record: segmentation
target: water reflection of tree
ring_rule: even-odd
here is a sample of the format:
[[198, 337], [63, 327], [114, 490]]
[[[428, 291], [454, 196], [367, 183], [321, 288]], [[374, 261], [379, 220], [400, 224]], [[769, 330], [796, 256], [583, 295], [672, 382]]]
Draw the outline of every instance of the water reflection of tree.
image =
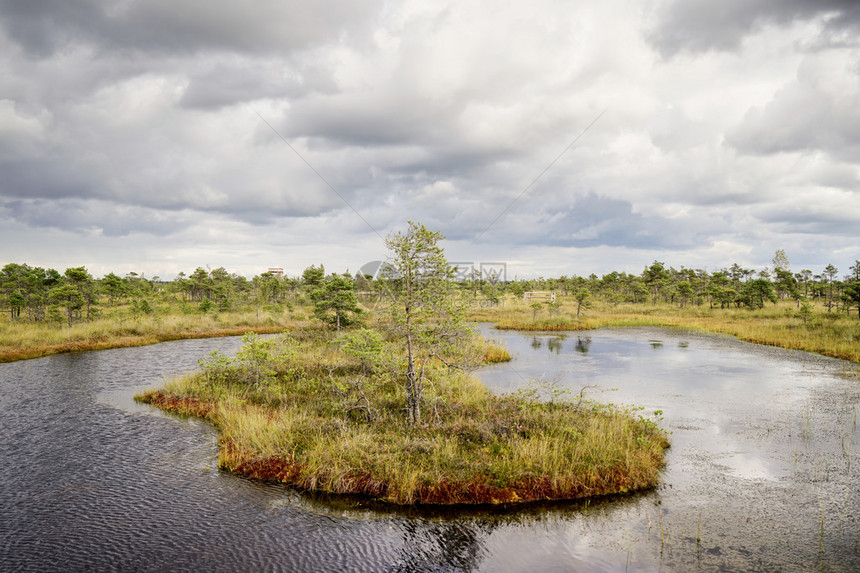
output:
[[577, 340], [575, 344], [575, 350], [583, 354], [588, 354], [590, 347], [592, 341], [590, 337], [577, 337]]
[[410, 520], [403, 522], [403, 545], [398, 560], [393, 565], [392, 571], [476, 571], [486, 554], [485, 542], [496, 525], [494, 521], [453, 521], [433, 522]]
[[549, 339], [547, 343], [549, 351], [553, 351], [557, 354], [560, 354], [562, 347], [562, 343], [565, 338], [559, 337], [555, 337]]
[[[473, 572], [481, 569], [499, 548], [489, 544], [490, 536], [498, 531], [504, 536], [506, 529], [539, 528], [544, 531], [569, 531], [571, 527], [578, 529], [585, 538], [583, 550], [590, 551], [591, 545], [588, 540], [594, 527], [601, 523], [605, 526], [607, 520], [634, 519], [633, 514], [640, 515], [643, 507], [654, 507], [657, 497], [653, 492], [600, 499], [530, 504], [499, 511], [495, 509], [488, 513], [479, 510], [473, 515], [422, 517], [413, 515], [397, 521], [403, 544], [385, 571], [399, 572], [426, 571], [444, 572], [453, 571]], [[620, 563], [630, 555], [619, 554]], [[539, 555], [534, 562], [540, 563]]]
[[536, 336], [534, 336], [531, 342], [531, 347], [536, 350], [542, 347], [542, 340]]

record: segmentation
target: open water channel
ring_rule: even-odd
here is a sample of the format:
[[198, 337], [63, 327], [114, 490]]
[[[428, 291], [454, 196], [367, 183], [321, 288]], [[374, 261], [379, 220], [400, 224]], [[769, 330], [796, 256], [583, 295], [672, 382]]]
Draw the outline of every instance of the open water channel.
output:
[[206, 422], [167, 415], [131, 400], [135, 391], [161, 385], [165, 376], [194, 369], [197, 359], [214, 350], [236, 352], [237, 338], [179, 341], [147, 347], [64, 355], [0, 365], [0, 571], [19, 571], [855, 571], [860, 570], [860, 380], [856, 365], [813, 355], [741, 343], [728, 338], [654, 329], [599, 330], [561, 335], [490, 331], [486, 334], [503, 342], [516, 357], [513, 362], [482, 369], [478, 374], [493, 390], [506, 393], [541, 377], [577, 394], [582, 387], [597, 401], [644, 406], [643, 416], [661, 409], [672, 442], [660, 487], [642, 494], [578, 503], [460, 509], [392, 509], [353, 499], [334, 499], [300, 494], [284, 486], [259, 483], [218, 471], [216, 433]]

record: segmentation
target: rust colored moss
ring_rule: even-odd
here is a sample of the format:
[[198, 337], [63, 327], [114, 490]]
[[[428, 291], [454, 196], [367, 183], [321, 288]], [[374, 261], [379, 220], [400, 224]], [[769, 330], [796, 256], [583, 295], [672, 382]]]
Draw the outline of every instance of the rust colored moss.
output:
[[[365, 496], [399, 504], [457, 505], [528, 503], [529, 502], [573, 500], [644, 489], [656, 485], [655, 481], [633, 482], [620, 467], [599, 476], [593, 476], [592, 484], [575, 483], [567, 485], [559, 484], [549, 477], [539, 476], [518, 481], [503, 487], [491, 485], [491, 476], [479, 475], [465, 481], [451, 481], [445, 478], [437, 483], [422, 484], [416, 489], [411, 500], [398, 499], [387, 484], [369, 474], [356, 474], [344, 477], [339, 481], [340, 487], [325, 493]], [[303, 465], [293, 460], [274, 457], [256, 457], [241, 452], [235, 443], [221, 444], [221, 468], [236, 474], [263, 481], [283, 483], [305, 491], [323, 491], [316, 485], [318, 481], [303, 474]]]
[[215, 407], [214, 403], [201, 401], [188, 397], [179, 397], [167, 394], [160, 391], [149, 391], [137, 398], [138, 401], [156, 406], [163, 410], [184, 415], [197, 416], [211, 421], [210, 415], [214, 412]]

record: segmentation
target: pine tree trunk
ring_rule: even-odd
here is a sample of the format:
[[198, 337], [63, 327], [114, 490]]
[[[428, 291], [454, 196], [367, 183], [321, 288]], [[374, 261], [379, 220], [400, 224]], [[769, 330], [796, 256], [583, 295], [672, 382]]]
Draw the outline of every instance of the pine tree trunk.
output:
[[409, 425], [417, 425], [420, 421], [420, 403], [419, 386], [416, 377], [412, 339], [411, 333], [407, 333], [407, 370], [406, 374], [407, 406], [407, 417]]

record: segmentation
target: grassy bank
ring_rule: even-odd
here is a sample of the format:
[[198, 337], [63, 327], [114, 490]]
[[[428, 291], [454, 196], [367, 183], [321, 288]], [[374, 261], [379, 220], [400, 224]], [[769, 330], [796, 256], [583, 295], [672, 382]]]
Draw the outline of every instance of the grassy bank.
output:
[[702, 332], [727, 334], [749, 342], [812, 352], [860, 363], [860, 320], [816, 307], [804, 321], [794, 303], [786, 302], [775, 305], [770, 304], [759, 310], [709, 308], [705, 306], [678, 307], [665, 304], [631, 304], [611, 305], [599, 302], [576, 318], [576, 301], [562, 299], [562, 305], [550, 315], [549, 309], [542, 310], [535, 316], [534, 310], [518, 300], [508, 300], [504, 306], [487, 309], [473, 309], [468, 316], [473, 320], [493, 322], [501, 329], [545, 331], [580, 330], [610, 327], [651, 326], [680, 328]]
[[187, 315], [178, 313], [153, 317], [147, 316], [136, 319], [110, 317], [100, 318], [89, 322], [77, 323], [70, 328], [48, 323], [13, 323], [0, 321], [0, 363], [33, 358], [60, 353], [146, 345], [172, 340], [239, 335], [249, 332], [264, 333], [275, 333], [305, 325], [307, 321], [287, 316], [259, 319], [254, 312], [236, 313], [229, 312], [217, 314], [199, 314]]
[[[575, 498], [630, 491], [655, 486], [667, 444], [665, 435], [651, 420], [570, 397], [572, 401], [542, 400], [537, 390], [501, 397], [492, 395], [480, 382], [460, 371], [428, 365], [430, 383], [425, 390], [423, 424], [410, 426], [405, 421], [406, 398], [400, 381], [398, 358], [403, 352], [390, 340], [380, 364], [390, 366], [373, 369], [342, 353], [330, 332], [306, 329], [271, 341], [250, 340], [233, 361], [215, 353], [202, 362], [202, 371], [169, 382], [164, 388], [139, 395], [138, 399], [171, 411], [204, 417], [220, 430], [219, 464], [223, 469], [256, 478], [285, 482], [306, 490], [365, 495], [398, 504], [504, 503]], [[475, 341], [474, 353], [484, 359], [503, 360], [504, 352], [488, 351], [487, 342]]]
[[[804, 321], [794, 303], [768, 304], [761, 310], [709, 308], [705, 306], [689, 306], [685, 308], [664, 304], [609, 304], [599, 301], [576, 317], [576, 304], [574, 300], [561, 297], [561, 305], [551, 313], [548, 307], [537, 311], [510, 295], [502, 306], [489, 308], [472, 308], [469, 313], [470, 320], [494, 322], [501, 329], [545, 331], [580, 330], [607, 327], [640, 326], [672, 327], [731, 335], [745, 341], [813, 352], [860, 363], [860, 320], [816, 306]], [[294, 311], [259, 316], [256, 312], [186, 313], [174, 308], [167, 308], [156, 315], [132, 318], [124, 308], [113, 309], [102, 318], [74, 324], [71, 328], [50, 323], [9, 322], [0, 319], [0, 363], [61, 353], [151, 344], [176, 339], [239, 335], [247, 332], [274, 333], [307, 326], [311, 309], [299, 307]]]

